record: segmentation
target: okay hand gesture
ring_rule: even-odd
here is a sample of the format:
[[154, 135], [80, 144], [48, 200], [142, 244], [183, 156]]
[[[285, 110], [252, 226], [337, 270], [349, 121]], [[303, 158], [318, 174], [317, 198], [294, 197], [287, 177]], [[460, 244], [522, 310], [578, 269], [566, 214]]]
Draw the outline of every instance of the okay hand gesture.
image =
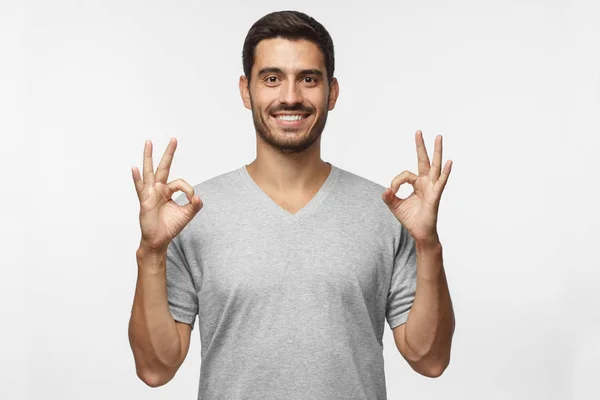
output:
[[[192, 219], [203, 206], [201, 199], [194, 195], [194, 190], [184, 179], [177, 179], [168, 183], [167, 182], [172, 160], [177, 146], [176, 138], [172, 138], [154, 174], [153, 170], [152, 151], [152, 141], [146, 141], [144, 150], [143, 171], [143, 181], [137, 168], [132, 167], [132, 174], [136, 190], [140, 203], [140, 213], [139, 217], [142, 234], [140, 246], [151, 251], [166, 251], [170, 242]], [[189, 203], [183, 206], [178, 205], [171, 198], [172, 194], [180, 190], [186, 193]]]
[[[451, 170], [452, 161], [448, 160], [441, 172], [442, 154], [442, 136], [438, 135], [435, 140], [433, 160], [431, 164], [424, 143], [422, 133], [419, 129], [415, 134], [418, 163], [418, 176], [411, 172], [406, 170], [395, 177], [392, 181], [390, 188], [386, 188], [382, 196], [383, 201], [387, 204], [391, 211], [398, 220], [409, 232], [416, 241], [428, 241], [437, 240], [437, 218], [440, 199]], [[395, 195], [401, 185], [407, 182], [410, 183], [414, 190], [407, 198], [401, 199]]]

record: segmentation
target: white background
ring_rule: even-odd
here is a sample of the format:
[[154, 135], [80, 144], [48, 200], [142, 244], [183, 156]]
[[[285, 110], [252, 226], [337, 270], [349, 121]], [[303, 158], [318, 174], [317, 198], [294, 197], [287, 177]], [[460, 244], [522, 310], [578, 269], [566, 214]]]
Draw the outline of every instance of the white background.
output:
[[250, 112], [242, 106], [238, 90], [243, 39], [254, 21], [273, 10], [294, 9], [310, 14], [326, 27], [334, 39], [340, 98], [323, 134], [322, 159], [386, 186], [404, 169], [417, 171], [414, 132], [421, 128], [431, 154], [435, 135], [444, 136], [444, 158], [455, 161], [441, 204], [439, 222], [445, 265], [457, 321], [450, 366], [439, 379], [425, 378], [412, 370], [398, 352], [386, 322], [384, 348], [388, 399], [600, 399], [597, 383], [600, 353], [599, 268], [598, 156], [600, 128], [600, 7], [596, 1], [422, 1], [418, 2], [226, 1], [2, 1], [0, 8], [0, 124], [2, 275], [0, 279], [0, 399], [196, 399], [200, 365], [199, 331], [194, 328], [189, 355], [174, 379], [165, 386], [151, 389], [136, 377], [127, 331], [137, 272], [135, 253], [140, 238], [137, 202], [130, 167], [142, 168], [143, 140], [153, 140], [155, 166], [172, 136], [179, 141], [170, 179], [182, 178], [193, 185], [254, 160], [255, 138]]

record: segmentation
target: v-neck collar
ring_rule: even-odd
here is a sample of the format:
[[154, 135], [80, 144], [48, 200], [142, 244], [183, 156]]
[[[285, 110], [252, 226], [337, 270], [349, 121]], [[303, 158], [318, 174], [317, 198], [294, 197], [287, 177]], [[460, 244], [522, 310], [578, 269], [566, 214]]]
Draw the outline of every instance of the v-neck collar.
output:
[[244, 165], [238, 169], [241, 177], [265, 204], [270, 212], [277, 215], [291, 223], [299, 220], [304, 216], [309, 214], [314, 211], [331, 191], [336, 181], [339, 174], [339, 168], [332, 164], [327, 162], [331, 167], [329, 175], [320, 188], [310, 201], [303, 207], [294, 214], [283, 208], [267, 195], [253, 179], [250, 175], [245, 165]]

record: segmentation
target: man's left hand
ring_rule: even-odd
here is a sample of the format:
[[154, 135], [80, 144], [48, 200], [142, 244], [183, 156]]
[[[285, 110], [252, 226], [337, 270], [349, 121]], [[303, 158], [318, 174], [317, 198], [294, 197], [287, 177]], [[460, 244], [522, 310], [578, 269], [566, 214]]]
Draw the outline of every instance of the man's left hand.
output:
[[[438, 240], [437, 227], [437, 218], [440, 199], [451, 170], [452, 161], [448, 160], [441, 172], [442, 154], [442, 135], [436, 135], [433, 159], [431, 164], [428, 156], [421, 131], [417, 130], [415, 137], [418, 162], [418, 176], [407, 170], [403, 171], [393, 179], [390, 187], [382, 194], [382, 198], [397, 219], [409, 232], [416, 242], [430, 242]], [[395, 196], [400, 186], [408, 181], [413, 187], [414, 192], [404, 199]]]

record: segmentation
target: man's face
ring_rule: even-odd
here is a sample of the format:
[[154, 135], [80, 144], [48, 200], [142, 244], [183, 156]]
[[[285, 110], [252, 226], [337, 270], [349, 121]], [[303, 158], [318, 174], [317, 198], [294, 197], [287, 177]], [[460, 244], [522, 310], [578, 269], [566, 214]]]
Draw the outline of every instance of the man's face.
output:
[[290, 40], [279, 38], [261, 40], [256, 47], [254, 64], [252, 68], [250, 86], [243, 75], [240, 79], [240, 90], [245, 106], [252, 110], [254, 124], [256, 131], [265, 142], [282, 152], [297, 153], [308, 148], [319, 139], [325, 126], [328, 111], [334, 108], [338, 93], [337, 81], [334, 77], [330, 86], [327, 81], [324, 57], [317, 45], [307, 40]]

